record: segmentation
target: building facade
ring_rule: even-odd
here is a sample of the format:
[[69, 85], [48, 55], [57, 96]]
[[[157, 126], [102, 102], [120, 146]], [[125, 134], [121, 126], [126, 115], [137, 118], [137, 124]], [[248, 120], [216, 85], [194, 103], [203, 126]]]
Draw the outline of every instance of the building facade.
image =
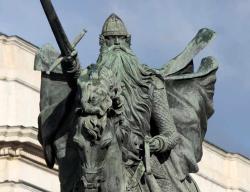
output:
[[[0, 192], [28, 192], [32, 191], [43, 192], [47, 191], [54, 192], [60, 192], [58, 177], [58, 166], [52, 170], [47, 168], [44, 161], [41, 147], [37, 139], [37, 119], [39, 112], [39, 103], [40, 97], [39, 93], [40, 79], [41, 73], [33, 70], [35, 53], [39, 48], [17, 36], [8, 36], [0, 33], [0, 128]], [[202, 192], [250, 192], [250, 160], [238, 154], [228, 153], [221, 149], [205, 141], [203, 145], [204, 153], [202, 160], [199, 164], [200, 170], [198, 173], [193, 175]]]

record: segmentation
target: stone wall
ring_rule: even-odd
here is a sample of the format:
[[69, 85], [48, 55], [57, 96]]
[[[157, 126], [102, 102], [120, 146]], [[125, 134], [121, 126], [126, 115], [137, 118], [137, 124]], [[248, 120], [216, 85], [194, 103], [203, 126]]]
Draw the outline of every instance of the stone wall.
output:
[[0, 125], [14, 125], [33, 126], [37, 127], [37, 116], [39, 112], [39, 101], [40, 73], [33, 70], [34, 61], [34, 57], [37, 50], [37, 47], [34, 46], [20, 38], [16, 36], [12, 36], [0, 35], [0, 102]]
[[47, 191], [54, 192], [60, 192], [60, 187], [58, 177], [58, 170], [57, 166], [52, 170], [47, 168], [44, 161], [41, 147], [37, 140], [37, 128], [32, 127], [14, 126], [0, 126], [0, 191], [5, 192], [43, 192]]
[[200, 171], [194, 175], [194, 177], [200, 188], [202, 192], [250, 192], [250, 160], [238, 154], [229, 153], [207, 142], [203, 142], [203, 148], [204, 152], [203, 155], [202, 160], [199, 164]]

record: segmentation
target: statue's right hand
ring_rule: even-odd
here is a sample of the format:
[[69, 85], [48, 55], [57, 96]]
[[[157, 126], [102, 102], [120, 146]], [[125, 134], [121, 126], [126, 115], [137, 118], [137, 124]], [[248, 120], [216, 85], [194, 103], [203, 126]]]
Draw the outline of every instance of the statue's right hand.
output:
[[64, 69], [68, 74], [72, 74], [73, 79], [77, 79], [79, 77], [80, 73], [80, 64], [78, 59], [77, 58], [78, 53], [76, 49], [75, 49], [71, 52], [70, 56], [68, 56], [64, 57], [62, 62], [66, 63], [66, 65], [64, 65]]
[[77, 57], [78, 53], [76, 49], [75, 49], [71, 52], [70, 56], [67, 56], [63, 58], [63, 61], [69, 63], [71, 63], [75, 61]]

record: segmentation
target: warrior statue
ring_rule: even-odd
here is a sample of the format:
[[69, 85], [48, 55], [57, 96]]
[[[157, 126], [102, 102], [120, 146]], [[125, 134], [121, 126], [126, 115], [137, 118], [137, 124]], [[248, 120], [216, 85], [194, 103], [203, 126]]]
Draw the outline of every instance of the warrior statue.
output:
[[201, 29], [194, 38], [178, 56], [171, 60], [161, 69], [153, 69], [140, 63], [131, 48], [131, 36], [128, 32], [122, 20], [115, 14], [111, 14], [104, 23], [100, 37], [100, 54], [96, 64], [92, 64], [86, 69], [81, 69], [75, 48], [76, 43], [70, 44], [64, 32], [49, 0], [41, 0], [42, 4], [60, 48], [61, 55], [50, 45], [46, 45], [38, 51], [35, 61], [35, 69], [41, 71], [42, 76], [41, 87], [41, 96], [39, 122], [39, 140], [43, 147], [46, 163], [51, 169], [56, 162], [59, 166], [59, 176], [62, 192], [91, 192], [129, 192], [195, 192], [200, 190], [190, 175], [198, 171], [198, 163], [202, 156], [202, 145], [207, 127], [207, 119], [214, 113], [212, 104], [215, 80], [215, 74], [218, 67], [216, 61], [211, 57], [203, 58], [197, 73], [193, 69], [193, 58], [214, 36], [214, 32], [208, 29]]

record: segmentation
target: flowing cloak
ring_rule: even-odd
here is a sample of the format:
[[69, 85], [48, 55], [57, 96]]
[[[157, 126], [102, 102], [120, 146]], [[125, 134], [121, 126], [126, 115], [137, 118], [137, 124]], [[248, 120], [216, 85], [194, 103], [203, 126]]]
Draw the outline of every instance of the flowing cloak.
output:
[[[164, 78], [168, 99], [171, 114], [172, 114], [177, 130], [180, 133], [181, 137], [180, 143], [176, 145], [176, 147], [172, 149], [168, 159], [165, 163], [165, 167], [168, 174], [175, 186], [173, 191], [179, 191], [183, 192], [187, 190], [183, 184], [189, 177], [189, 173], [194, 173], [198, 171], [198, 167], [197, 163], [201, 160], [202, 154], [202, 145], [207, 129], [207, 119], [214, 113], [213, 104], [214, 87], [216, 79], [216, 73], [218, 66], [214, 58], [210, 57], [203, 58], [200, 66], [197, 72], [194, 72], [193, 67], [193, 58], [200, 50], [204, 48], [207, 44], [214, 36], [214, 32], [208, 29], [201, 29], [192, 41], [188, 45], [183, 52], [173, 59], [163, 68], [157, 71]], [[197, 185], [195, 190], [198, 190]]]
[[49, 43], [40, 48], [35, 57], [34, 69], [40, 71], [41, 71], [41, 76], [40, 99], [40, 113], [38, 119], [38, 141], [42, 144], [44, 151], [45, 159], [48, 167], [52, 168], [54, 164], [55, 160], [55, 150], [53, 150], [53, 145], [54, 141], [64, 135], [71, 127], [65, 125], [64, 120], [66, 119], [66, 115], [69, 115], [69, 111], [72, 111], [70, 105], [72, 100], [74, 96], [73, 92], [69, 86], [62, 71], [61, 65], [59, 65], [49, 73], [47, 73], [50, 67], [55, 61], [58, 58], [59, 54]]

